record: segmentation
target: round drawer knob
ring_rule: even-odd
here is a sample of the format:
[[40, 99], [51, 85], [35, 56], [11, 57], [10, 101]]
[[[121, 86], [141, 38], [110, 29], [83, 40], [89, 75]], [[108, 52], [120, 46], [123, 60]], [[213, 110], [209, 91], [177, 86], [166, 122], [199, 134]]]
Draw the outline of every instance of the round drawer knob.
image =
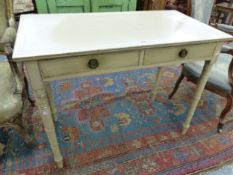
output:
[[179, 53], [179, 57], [184, 58], [188, 55], [188, 51], [186, 49], [182, 49]]
[[90, 61], [89, 59], [88, 66], [88, 67], [92, 69], [96, 69], [99, 65], [99, 63], [97, 59], [91, 59]]

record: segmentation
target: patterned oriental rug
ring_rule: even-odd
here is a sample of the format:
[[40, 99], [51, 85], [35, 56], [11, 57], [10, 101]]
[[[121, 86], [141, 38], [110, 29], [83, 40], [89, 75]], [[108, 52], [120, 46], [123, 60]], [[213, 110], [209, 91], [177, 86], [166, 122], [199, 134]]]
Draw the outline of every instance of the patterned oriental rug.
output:
[[0, 141], [6, 144], [6, 154], [1, 157], [0, 174], [6, 175], [13, 174], [28, 175], [32, 174], [48, 175], [52, 174], [63, 175], [79, 174], [102, 175], [108, 174], [117, 175], [150, 175], [154, 174], [163, 175], [178, 175], [196, 173], [202, 170], [217, 166], [232, 159], [233, 153], [233, 131], [230, 123], [225, 126], [223, 133], [218, 134], [216, 128], [218, 121], [217, 117], [225, 104], [225, 100], [205, 90], [191, 124], [191, 128], [185, 136], [181, 136], [182, 123], [184, 120], [195, 90], [195, 85], [184, 81], [177, 93], [171, 101], [166, 98], [171, 91], [180, 72], [180, 68], [174, 67], [163, 68], [163, 76], [160, 83], [160, 89], [155, 101], [151, 100], [151, 91], [155, 77], [156, 69], [152, 68], [93, 76], [89, 76], [59, 81], [54, 81], [49, 85], [52, 90], [53, 97], [58, 117], [56, 124], [56, 130], [61, 151], [64, 158], [64, 169], [56, 169], [51, 150], [37, 110], [29, 107], [25, 110], [24, 123], [27, 127], [33, 129], [32, 133], [36, 140], [34, 147], [27, 147], [18, 135], [12, 130], [7, 133], [1, 132]]

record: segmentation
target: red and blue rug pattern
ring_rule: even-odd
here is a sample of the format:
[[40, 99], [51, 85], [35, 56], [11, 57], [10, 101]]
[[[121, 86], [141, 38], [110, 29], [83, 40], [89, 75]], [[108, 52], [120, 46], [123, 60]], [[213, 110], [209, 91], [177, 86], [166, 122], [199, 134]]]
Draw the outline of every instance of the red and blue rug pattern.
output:
[[185, 118], [195, 90], [195, 85], [184, 81], [177, 93], [171, 101], [167, 99], [169, 93], [172, 89], [180, 71], [178, 67], [168, 67], [163, 69], [163, 74], [160, 84], [160, 89], [155, 100], [151, 99], [153, 84], [157, 68], [150, 68], [131, 71], [75, 78], [51, 82], [49, 86], [52, 91], [52, 95], [57, 113], [58, 120], [55, 124], [59, 144], [64, 160], [65, 168], [60, 170], [56, 168], [51, 150], [37, 110], [29, 107], [25, 112], [24, 123], [33, 130], [32, 134], [37, 140], [33, 148], [27, 147], [19, 136], [12, 130], [7, 133], [1, 131], [0, 141], [7, 144], [7, 150], [1, 161], [1, 174], [7, 175], [12, 174], [41, 174], [45, 175], [54, 174], [82, 174], [103, 175], [107, 174], [122, 175], [126, 174], [141, 175], [164, 174], [169, 175], [194, 173], [204, 169], [216, 166], [231, 159], [233, 152], [233, 131], [230, 124], [225, 127], [223, 133], [218, 134], [216, 129], [219, 113], [224, 105], [224, 100], [212, 93], [205, 91], [193, 118], [190, 129], [186, 136], [181, 136], [182, 123]]

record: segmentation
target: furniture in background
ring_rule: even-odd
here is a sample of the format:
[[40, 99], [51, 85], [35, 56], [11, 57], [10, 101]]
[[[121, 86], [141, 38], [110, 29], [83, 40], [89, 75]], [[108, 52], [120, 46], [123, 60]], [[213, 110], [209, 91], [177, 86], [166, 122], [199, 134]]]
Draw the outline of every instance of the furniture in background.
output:
[[217, 21], [215, 22], [220, 23], [220, 22], [222, 23], [230, 25], [233, 25], [233, 0], [232, 0], [228, 2], [223, 2], [216, 4], [216, 10], [218, 14], [217, 15]]
[[11, 61], [9, 61], [9, 55], [6, 55], [6, 56], [5, 60], [0, 60], [0, 97], [0, 128], [4, 128], [5, 130], [3, 131], [8, 131], [8, 129], [12, 129], [16, 130], [17, 133], [20, 134], [25, 143], [29, 144], [27, 145], [32, 145], [32, 141], [33, 139], [31, 138], [23, 125], [22, 119], [23, 111], [27, 98], [26, 90], [24, 90], [23, 83], [21, 83], [20, 78], [16, 72], [17, 68], [12, 64], [15, 64]]
[[[206, 17], [206, 14], [208, 14], [212, 12], [213, 5], [215, 1], [215, 0], [210, 1], [208, 0], [197, 1], [196, 3], [192, 5], [192, 0], [167, 0], [166, 7], [166, 9], [171, 10], [177, 10], [189, 16], [196, 17], [196, 19], [202, 18], [202, 16]], [[203, 13], [198, 13], [195, 11], [191, 9], [196, 7], [194, 6], [197, 6], [201, 8], [204, 8], [198, 5], [201, 3], [205, 4], [203, 5], [207, 5], [212, 8], [209, 10]], [[204, 11], [200, 9], [199, 11], [201, 12]], [[205, 20], [206, 22], [206, 19]]]
[[35, 0], [14, 0], [13, 2], [13, 6], [14, 14], [23, 14], [32, 13], [36, 13], [35, 2]]
[[134, 11], [136, 10], [136, 6], [137, 0], [65, 0], [67, 1], [61, 0], [36, 0], [36, 5], [38, 13], [76, 13], [97, 12], [104, 12], [125, 11]]
[[189, 7], [188, 11], [188, 15], [206, 24], [209, 24], [210, 18], [213, 10], [214, 4], [214, 0], [188, 0], [188, 7]]
[[[4, 128], [5, 130], [12, 129], [16, 130], [22, 137], [27, 144], [31, 144], [32, 140], [29, 136], [22, 124], [22, 113], [25, 102], [25, 98], [28, 95], [26, 90], [24, 87], [24, 83], [21, 82], [17, 65], [11, 60], [12, 51], [16, 35], [16, 30], [14, 24], [15, 24], [12, 3], [12, 1], [7, 0], [5, 1], [1, 1], [0, 6], [0, 12], [4, 12], [1, 14], [0, 26], [3, 27], [4, 25], [3, 31], [1, 36], [0, 34], [0, 44], [2, 45], [2, 49], [0, 55], [0, 100], [0, 128]], [[0, 152], [3, 153], [2, 150], [3, 144], [0, 143]], [[6, 22], [9, 21], [9, 24]], [[24, 80], [26, 81], [26, 77]], [[3, 58], [4, 55], [4, 60]]]
[[165, 9], [170, 10], [177, 10], [185, 14], [188, 14], [188, 3], [187, 1], [189, 0], [167, 0], [166, 4]]
[[[206, 85], [205, 88], [210, 91], [218, 94], [221, 96], [225, 97], [227, 102], [225, 107], [221, 113], [219, 122], [218, 127], [218, 132], [221, 132], [223, 127], [223, 121], [226, 115], [232, 107], [233, 101], [232, 96], [233, 98], [232, 78], [233, 66], [232, 55], [222, 53], [218, 56], [218, 60], [213, 67]], [[186, 77], [190, 81], [198, 85], [200, 80], [199, 78], [202, 72], [204, 66], [204, 62], [197, 62], [191, 63], [183, 64], [181, 74], [177, 81], [175, 86], [169, 97], [170, 100], [176, 92], [182, 80]], [[204, 23], [209, 23], [210, 16], [212, 11], [213, 1], [211, 0], [192, 0], [192, 11], [191, 13], [193, 17]], [[233, 27], [220, 24], [216, 26], [226, 32], [233, 32]], [[226, 52], [230, 52], [232, 48], [228, 49], [227, 44], [221, 49]]]
[[37, 13], [37, 9], [35, 4], [35, 0], [14, 0], [13, 3], [13, 8], [16, 21], [18, 21], [20, 16], [20, 15], [24, 14]]
[[[54, 120], [57, 120], [56, 113], [56, 108], [51, 96], [51, 90], [48, 85], [52, 80], [62, 80], [73, 77], [85, 75], [94, 75], [109, 72], [115, 72], [153, 66], [159, 66], [153, 93], [152, 100], [154, 100], [158, 86], [162, 66], [206, 60], [202, 74], [184, 125], [182, 133], [185, 134], [189, 128], [191, 120], [205, 86], [212, 66], [215, 62], [224, 41], [233, 39], [231, 35], [226, 34], [176, 11], [145, 11], [143, 12], [111, 13], [89, 14], [70, 14], [48, 15], [31, 15], [21, 16], [19, 28], [13, 56], [13, 60], [18, 63], [24, 63], [26, 67], [36, 101], [54, 156], [55, 161], [60, 168], [63, 167], [62, 157], [57, 141], [54, 124]], [[92, 27], [96, 30], [87, 30]]]
[[[11, 31], [12, 28], [9, 27], [10, 18], [12, 18], [12, 8], [10, 8], [11, 4], [12, 1], [5, 0], [1, 0], [3, 1], [0, 1], [0, 53], [5, 53], [6, 46], [12, 43], [14, 43], [14, 41], [16, 33], [15, 29], [13, 28], [13, 31]], [[14, 21], [12, 21], [13, 24], [11, 25], [14, 25]], [[10, 26], [13, 27], [14, 27], [15, 26]]]
[[226, 2], [229, 3], [227, 2], [232, 2], [232, 0], [214, 0], [216, 1], [216, 3]]
[[161, 10], [165, 9], [166, 1], [167, 0], [138, 0], [138, 2], [137, 9], [140, 10]]

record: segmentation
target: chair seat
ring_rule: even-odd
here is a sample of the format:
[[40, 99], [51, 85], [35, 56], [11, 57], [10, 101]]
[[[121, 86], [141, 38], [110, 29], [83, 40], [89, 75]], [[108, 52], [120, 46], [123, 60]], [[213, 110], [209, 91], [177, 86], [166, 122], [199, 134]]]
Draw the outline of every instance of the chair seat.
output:
[[[228, 54], [221, 53], [219, 56], [217, 61], [213, 66], [210, 73], [207, 84], [213, 86], [218, 90], [226, 92], [230, 94], [231, 92], [231, 85], [228, 78], [228, 70], [230, 63], [232, 59], [232, 55]], [[203, 68], [204, 64], [204, 63], [202, 60], [201, 62], [197, 62], [184, 64], [184, 69], [186, 73], [197, 79], [199, 78]]]

